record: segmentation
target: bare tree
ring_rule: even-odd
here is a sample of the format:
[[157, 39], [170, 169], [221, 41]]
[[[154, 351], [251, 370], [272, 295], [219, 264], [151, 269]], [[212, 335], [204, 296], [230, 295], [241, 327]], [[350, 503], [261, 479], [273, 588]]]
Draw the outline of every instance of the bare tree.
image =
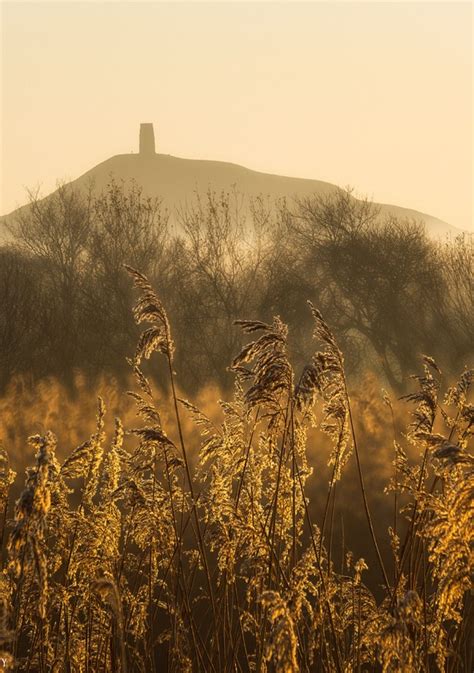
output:
[[438, 329], [446, 334], [445, 354], [449, 359], [452, 367], [458, 368], [464, 366], [474, 351], [474, 237], [470, 234], [463, 234], [438, 246], [436, 252], [437, 264], [442, 276], [443, 284], [443, 291], [434, 307], [438, 320]]
[[37, 262], [45, 283], [44, 291], [55, 310], [51, 312], [51, 321], [48, 325], [48, 330], [56, 360], [56, 373], [70, 372], [78, 364], [80, 359], [78, 350], [81, 334], [85, 327], [82, 322], [80, 306], [84, 265], [86, 258], [86, 248], [91, 229], [91, 191], [84, 194], [69, 185], [61, 184], [54, 194], [42, 200], [37, 192], [29, 192], [29, 205], [20, 211], [15, 220], [7, 225], [17, 249], [34, 258]]
[[5, 247], [0, 249], [0, 390], [4, 387], [14, 375], [27, 373], [40, 376], [48, 365], [44, 337], [45, 308], [42, 304], [41, 277], [37, 272], [34, 262], [14, 249]]
[[175, 242], [173, 255], [174, 271], [171, 295], [168, 300], [171, 316], [180, 334], [181, 358], [196, 385], [204, 379], [216, 379], [222, 384], [228, 382], [224, 371], [240, 346], [241, 335], [232, 323], [243, 314], [250, 317], [256, 314], [264, 281], [264, 263], [270, 251], [269, 230], [271, 226], [270, 211], [264, 198], [258, 198], [247, 204], [237, 192], [216, 194], [210, 190], [203, 199], [198, 194], [194, 204], [180, 211], [179, 220], [182, 232]]
[[133, 180], [129, 185], [112, 179], [104, 191], [93, 199], [91, 211], [91, 228], [87, 246], [87, 295], [85, 299], [85, 309], [87, 320], [93, 327], [85, 346], [88, 360], [95, 363], [96, 368], [108, 367], [123, 360], [129, 354], [137, 333], [131, 318], [132, 292], [123, 267], [127, 264], [147, 274], [161, 291], [166, 281], [168, 267], [171, 261], [167, 252], [169, 245], [168, 216], [159, 199], [146, 197], [140, 187]]
[[379, 210], [368, 199], [356, 200], [350, 191], [339, 190], [334, 195], [301, 201], [289, 221], [289, 235], [298, 249], [297, 260], [302, 274], [306, 273], [311, 278], [320, 303], [329, 307], [328, 316], [334, 316], [334, 326], [339, 333], [357, 340], [357, 335], [364, 337], [370, 345], [390, 385], [398, 391], [405, 385], [409, 371], [413, 369], [420, 351], [430, 346], [430, 332], [432, 325], [431, 305], [440, 290], [432, 246], [420, 223], [391, 217], [381, 220]]

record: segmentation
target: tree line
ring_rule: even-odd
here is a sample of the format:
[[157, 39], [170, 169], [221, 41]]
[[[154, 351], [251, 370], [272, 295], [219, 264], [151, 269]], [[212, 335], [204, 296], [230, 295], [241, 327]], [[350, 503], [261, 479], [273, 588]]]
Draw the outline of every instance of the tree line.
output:
[[47, 200], [30, 193], [30, 204], [7, 224], [11, 238], [0, 249], [0, 388], [20, 374], [34, 380], [51, 375], [73, 385], [74, 371], [80, 369], [93, 379], [105, 371], [121, 378], [127, 373], [126, 358], [133, 356], [137, 335], [130, 310], [134, 300], [124, 263], [148, 275], [167, 308], [177, 341], [176, 365], [182, 382], [192, 391], [212, 381], [225, 388], [233, 380], [226, 369], [241, 346], [241, 335], [233, 321], [242, 318], [269, 320], [278, 314], [291, 328], [295, 362], [309, 359], [312, 324], [307, 299], [318, 306], [335, 332], [346, 357], [349, 375], [355, 378], [372, 369], [395, 391], [403, 392], [410, 372], [416, 370], [421, 352], [434, 356], [448, 375], [457, 372], [472, 356], [474, 325], [474, 246], [468, 234], [442, 242], [433, 242], [418, 222], [382, 216], [370, 199], [355, 199], [350, 190], [339, 190], [329, 196], [271, 202], [263, 197], [248, 202], [236, 192], [197, 194], [193, 203], [179, 210], [173, 223], [159, 199], [146, 197], [138, 185], [111, 181], [103, 193], [81, 192], [64, 184]]

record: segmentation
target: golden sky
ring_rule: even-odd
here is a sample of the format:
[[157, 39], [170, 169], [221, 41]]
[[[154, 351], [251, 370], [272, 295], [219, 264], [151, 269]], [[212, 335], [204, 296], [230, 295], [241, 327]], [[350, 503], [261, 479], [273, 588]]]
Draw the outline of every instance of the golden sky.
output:
[[464, 228], [472, 228], [472, 4], [468, 2], [217, 2], [78, 2], [6, 1], [1, 4], [2, 77], [1, 84], [1, 145], [2, 175], [0, 215], [25, 202], [25, 188], [41, 185], [44, 194], [53, 189], [58, 179], [73, 179], [111, 155], [137, 151], [139, 122], [154, 122], [158, 151], [184, 157], [230, 161], [258, 170], [349, 185], [375, 200], [418, 209]]

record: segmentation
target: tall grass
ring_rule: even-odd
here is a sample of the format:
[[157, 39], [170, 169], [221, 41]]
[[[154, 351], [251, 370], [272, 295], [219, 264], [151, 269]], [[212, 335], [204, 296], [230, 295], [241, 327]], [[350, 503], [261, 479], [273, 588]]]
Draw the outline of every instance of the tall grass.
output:
[[[469, 397], [474, 374], [469, 370], [442, 396], [440, 371], [432, 358], [423, 357], [423, 374], [414, 378], [416, 389], [405, 401], [414, 405], [406, 430], [398, 432], [386, 397], [388, 434], [396, 433], [387, 499], [393, 498], [393, 516], [383, 541], [374, 520], [374, 499], [364, 471], [364, 444], [345, 377], [343, 355], [321, 314], [313, 307], [315, 355], [298, 375], [288, 359], [287, 328], [277, 316], [272, 323], [239, 321], [249, 340], [230, 365], [236, 377], [233, 399], [219, 402], [222, 418], [218, 423], [189, 401], [179, 397], [174, 368], [174, 345], [165, 308], [144, 275], [128, 268], [140, 295], [134, 313], [137, 324], [147, 323], [130, 364], [135, 384], [129, 394], [143, 423], [136, 428], [117, 419], [111, 436], [105, 431], [107, 414], [104, 401], [99, 399], [95, 429], [89, 439], [60, 461], [55, 436], [49, 431], [29, 437], [36, 463], [27, 469], [25, 487], [13, 508], [11, 489], [15, 477], [5, 450], [0, 456], [1, 561], [0, 590], [0, 670], [99, 673], [167, 671], [279, 671], [472, 671], [472, 599], [471, 595], [474, 465], [470, 449], [474, 424], [474, 407]], [[360, 509], [366, 524], [366, 558], [355, 558], [346, 547], [343, 522], [337, 518], [347, 503], [344, 478], [355, 461], [357, 490], [349, 507]], [[313, 454], [327, 450], [330, 480], [319, 480], [324, 496], [321, 518], [316, 520], [308, 496]], [[172, 413], [164, 420], [153, 384], [146, 374], [146, 361], [153, 356], [165, 360]], [[320, 447], [312, 446], [315, 425], [323, 433]], [[194, 437], [184, 428], [192, 421]], [[388, 539], [391, 555], [384, 551]]]

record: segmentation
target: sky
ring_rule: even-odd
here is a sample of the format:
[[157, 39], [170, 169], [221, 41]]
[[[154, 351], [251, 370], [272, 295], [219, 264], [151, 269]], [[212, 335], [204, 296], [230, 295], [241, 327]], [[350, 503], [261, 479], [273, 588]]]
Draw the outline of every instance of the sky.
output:
[[112, 155], [137, 151], [139, 122], [154, 122], [158, 152], [182, 157], [228, 161], [266, 172], [322, 180], [350, 187], [376, 201], [413, 208], [440, 218], [459, 227], [473, 230], [472, 4], [468, 2], [288, 2], [180, 2], [135, 2], [96, 1], [26, 2], [3, 0], [0, 6], [1, 38], [1, 152], [0, 215], [26, 202], [26, 188], [40, 187], [43, 194], [53, 190], [58, 180], [72, 180]]

